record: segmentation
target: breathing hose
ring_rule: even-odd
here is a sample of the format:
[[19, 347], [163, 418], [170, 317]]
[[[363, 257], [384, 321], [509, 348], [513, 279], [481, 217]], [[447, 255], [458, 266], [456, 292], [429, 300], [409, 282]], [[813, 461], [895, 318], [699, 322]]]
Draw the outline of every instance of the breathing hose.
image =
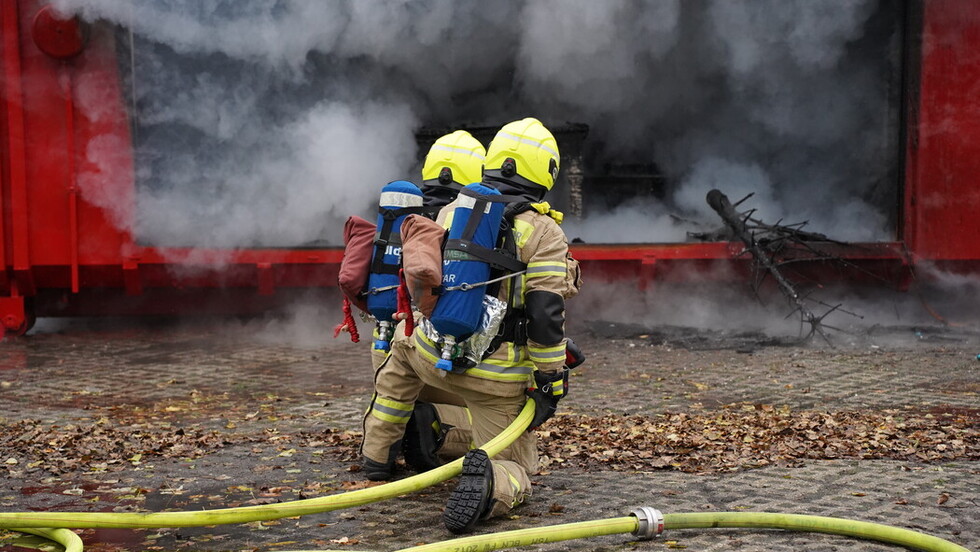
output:
[[[971, 552], [966, 548], [937, 537], [906, 529], [847, 519], [805, 515], [751, 512], [725, 512], [664, 514], [654, 508], [640, 507], [626, 517], [603, 519], [472, 536], [402, 549], [395, 552], [481, 552], [560, 541], [625, 533], [630, 533], [639, 539], [651, 539], [668, 529], [735, 528], [778, 529], [832, 534], [882, 542], [928, 552]], [[41, 512], [0, 512], [0, 528], [38, 535], [62, 545], [66, 552], [83, 552], [82, 540], [70, 529], [93, 528], [148, 528], [205, 526], [268, 520], [325, 512], [372, 503], [423, 489], [459, 475], [462, 470], [462, 458], [421, 474], [375, 487], [339, 494], [278, 504], [188, 512], [131, 513]], [[500, 434], [482, 447], [491, 457], [497, 455], [525, 432], [533, 417], [535, 403], [529, 399], [514, 422]]]

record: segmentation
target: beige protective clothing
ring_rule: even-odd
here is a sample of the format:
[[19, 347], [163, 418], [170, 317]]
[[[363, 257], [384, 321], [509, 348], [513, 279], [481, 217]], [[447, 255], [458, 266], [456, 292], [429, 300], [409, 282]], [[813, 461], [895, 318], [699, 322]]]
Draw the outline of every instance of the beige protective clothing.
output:
[[[405, 338], [402, 332], [397, 332], [388, 357], [379, 367], [375, 380], [375, 395], [364, 419], [363, 455], [376, 462], [386, 463], [391, 446], [401, 438], [416, 401], [425, 385], [457, 395], [465, 401], [472, 419], [472, 439], [475, 447], [482, 446], [513, 422], [525, 401], [525, 391], [532, 381], [533, 369], [552, 374], [563, 367], [565, 355], [563, 299], [577, 293], [580, 282], [577, 263], [569, 256], [566, 237], [552, 218], [532, 210], [518, 214], [513, 221], [518, 258], [527, 265], [527, 272], [507, 279], [501, 287], [498, 297], [509, 303], [511, 307], [527, 311], [544, 302], [548, 307], [547, 312], [527, 312], [527, 342], [503, 342], [494, 353], [475, 366], [461, 373], [446, 372], [433, 366], [438, 358], [438, 345], [432, 342], [417, 328], [412, 338]], [[538, 471], [538, 458], [534, 432], [527, 432], [493, 460], [494, 483], [492, 516], [501, 515], [520, 503], [532, 493], [528, 474]], [[530, 305], [526, 300], [534, 292], [540, 292]], [[453, 208], [451, 203], [440, 214], [440, 219]]]
[[[471, 417], [462, 398], [454, 394], [435, 387], [426, 385], [421, 389], [418, 400], [430, 403], [435, 408], [440, 425], [445, 431], [443, 443], [435, 453], [444, 461], [448, 462], [464, 456], [473, 446], [471, 428], [472, 424]], [[375, 375], [389, 354], [388, 352], [371, 348], [371, 360]], [[404, 323], [400, 323], [396, 329], [396, 337], [399, 333], [404, 337]]]

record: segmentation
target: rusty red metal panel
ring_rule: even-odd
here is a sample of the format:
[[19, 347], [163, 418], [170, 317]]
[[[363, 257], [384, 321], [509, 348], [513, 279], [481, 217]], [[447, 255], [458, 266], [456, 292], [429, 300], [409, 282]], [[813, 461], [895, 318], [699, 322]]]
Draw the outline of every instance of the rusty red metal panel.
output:
[[13, 206], [11, 217], [24, 216], [24, 224], [16, 226], [14, 239], [30, 244], [30, 266], [66, 260], [67, 240], [57, 239], [66, 230], [67, 204], [62, 184], [67, 177], [65, 152], [64, 95], [54, 70], [59, 65], [39, 51], [29, 32], [36, 10], [32, 2], [9, 2], [4, 5], [19, 4], [18, 25], [11, 34], [17, 38], [20, 66], [17, 70], [23, 90], [21, 106], [24, 132], [23, 155], [24, 159], [25, 199], [21, 207]]
[[[726, 259], [741, 255], [744, 248], [740, 242], [706, 242], [704, 243], [657, 244], [570, 245], [570, 249], [575, 258], [581, 261], [638, 261], [645, 262], [669, 260]], [[888, 242], [841, 244], [827, 242], [819, 244], [819, 249], [828, 254], [841, 256], [853, 260], [901, 260], [904, 256], [903, 244], [896, 242]]]
[[[27, 232], [17, 238], [29, 240], [31, 251], [31, 266], [83, 266], [87, 264], [121, 263], [123, 250], [131, 243], [132, 207], [135, 203], [129, 128], [115, 57], [112, 31], [105, 25], [94, 25], [81, 52], [70, 59], [55, 59], [40, 49], [35, 39], [37, 16], [44, 3], [31, 0], [7, 3], [20, 5], [19, 28], [21, 55], [21, 80], [24, 84], [25, 171], [28, 199]], [[103, 207], [109, 202], [113, 203], [112, 215]], [[75, 282], [65, 281], [65, 287]]]
[[0, 340], [9, 331], [14, 334], [19, 335], [26, 331], [26, 327], [27, 323], [25, 309], [25, 299], [21, 296], [13, 297], [0, 297]]
[[980, 10], [980, 0], [924, 0], [922, 17], [923, 21], [918, 99], [910, 108], [910, 125], [908, 132], [905, 215], [906, 225], [904, 236], [910, 250], [917, 259], [938, 260], [980, 260], [980, 142]]
[[3, 102], [6, 113], [6, 149], [5, 192], [7, 199], [6, 220], [10, 251], [9, 263], [13, 274], [13, 281], [17, 288], [13, 293], [33, 294], [33, 283], [30, 273], [30, 245], [28, 231], [28, 209], [26, 163], [25, 115], [22, 72], [20, 35], [18, 28], [20, 21], [16, 2], [4, 2], [0, 5], [2, 10], [4, 79], [3, 84]]
[[[8, 134], [6, 130], [8, 126], [7, 108], [4, 97], [0, 97], [0, 294], [9, 292], [8, 262], [7, 255], [7, 238], [9, 234], [7, 227], [7, 206], [6, 191], [9, 187], [9, 155], [10, 149], [7, 143]], [[0, 39], [0, 76], [4, 80], [0, 85], [0, 90], [6, 90], [6, 80], [11, 78], [11, 71], [6, 62], [6, 41]], [[9, 29], [6, 23], [9, 17], [4, 10], [0, 10], [0, 32], [5, 36], [9, 34]]]
[[257, 283], [260, 295], [273, 295], [275, 290], [275, 276], [272, 269], [272, 264], [268, 262], [261, 262], [256, 265], [257, 271]]

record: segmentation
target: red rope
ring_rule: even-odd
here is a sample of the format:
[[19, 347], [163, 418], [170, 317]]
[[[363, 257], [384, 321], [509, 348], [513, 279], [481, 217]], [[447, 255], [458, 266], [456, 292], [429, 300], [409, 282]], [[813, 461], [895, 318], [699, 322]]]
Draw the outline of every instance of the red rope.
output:
[[336, 326], [334, 329], [334, 338], [338, 337], [339, 333], [342, 331], [347, 331], [350, 335], [351, 341], [355, 343], [359, 343], [359, 334], [357, 329], [355, 320], [352, 314], [351, 305], [348, 298], [344, 297], [343, 305], [342, 309], [344, 314], [344, 321]]
[[411, 336], [414, 331], [414, 318], [412, 313], [410, 297], [405, 279], [403, 270], [399, 270], [399, 277], [400, 281], [397, 293], [397, 302], [399, 319], [404, 317], [405, 323], [405, 336]]

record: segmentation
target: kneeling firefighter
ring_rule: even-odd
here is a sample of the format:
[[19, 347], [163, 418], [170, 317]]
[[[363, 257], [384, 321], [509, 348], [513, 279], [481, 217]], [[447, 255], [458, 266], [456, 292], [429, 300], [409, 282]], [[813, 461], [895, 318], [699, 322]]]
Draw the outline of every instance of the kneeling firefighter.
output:
[[[362, 237], [346, 236], [345, 261], [367, 256], [368, 242], [373, 243], [372, 258], [367, 264], [370, 273], [364, 283], [347, 283], [361, 296], [366, 296], [365, 311], [377, 319], [371, 356], [375, 373], [388, 354], [391, 340], [404, 331], [405, 322], [398, 323], [397, 330], [391, 317], [397, 309], [392, 283], [398, 284], [397, 271], [401, 267], [400, 230], [403, 219], [413, 211], [433, 220], [441, 208], [453, 201], [462, 187], [481, 178], [485, 153], [483, 145], [467, 131], [459, 130], [439, 137], [429, 149], [422, 166], [422, 187], [417, 197], [402, 180], [383, 187], [378, 223], [376, 227], [353, 216], [347, 226], [360, 223]], [[408, 465], [417, 471], [426, 471], [465, 454], [471, 447], [470, 416], [460, 397], [426, 385], [413, 408], [379, 399], [373, 414], [406, 425], [405, 435], [400, 447], [396, 443], [385, 463], [364, 463], [365, 476], [373, 480], [391, 479], [395, 459], [400, 448]], [[382, 251], [391, 251], [395, 255], [382, 255]], [[371, 291], [390, 288], [375, 294]], [[407, 206], [417, 207], [408, 211]]]
[[[568, 372], [566, 356], [567, 341], [564, 334], [564, 300], [576, 294], [580, 284], [578, 265], [568, 254], [567, 239], [558, 224], [562, 216], [541, 200], [554, 184], [560, 162], [556, 139], [539, 120], [528, 118], [502, 126], [489, 146], [482, 183], [468, 186], [438, 217], [449, 230], [449, 237], [437, 260], [441, 260], [441, 292], [432, 306], [425, 307], [424, 286], [413, 286], [409, 260], [432, 254], [422, 250], [435, 240], [415, 240], [415, 234], [443, 232], [442, 226], [409, 216], [404, 245], [406, 279], [422, 314], [411, 339], [395, 339], [375, 378], [376, 400], [365, 416], [363, 451], [365, 466], [388, 461], [391, 447], [401, 439], [406, 428], [388, 416], [373, 413], [385, 404], [398, 404], [404, 413], [410, 411], [425, 384], [461, 396], [472, 416], [472, 437], [476, 448], [489, 441], [515, 420], [529, 392], [538, 406], [532, 428], [538, 426], [554, 414], [558, 402], [567, 392]], [[529, 431], [491, 461], [479, 447], [466, 453], [461, 479], [449, 498], [443, 522], [454, 534], [470, 530], [479, 520], [503, 514], [524, 501], [532, 493], [528, 474], [539, 469], [535, 434]], [[473, 273], [486, 280], [471, 282]], [[504, 223], [493, 229], [497, 219]]]

